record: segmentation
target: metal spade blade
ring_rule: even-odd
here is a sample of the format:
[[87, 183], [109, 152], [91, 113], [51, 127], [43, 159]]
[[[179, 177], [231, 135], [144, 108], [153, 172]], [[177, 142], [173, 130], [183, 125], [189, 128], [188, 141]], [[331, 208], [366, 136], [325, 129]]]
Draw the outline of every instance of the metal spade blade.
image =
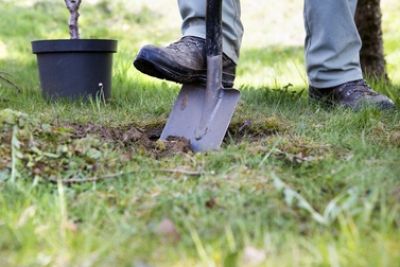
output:
[[[240, 92], [235, 89], [226, 89], [220, 88], [217, 93], [215, 106], [212, 109], [205, 111], [205, 87], [193, 84], [185, 84], [182, 88], [174, 105], [166, 125], [161, 136], [161, 140], [165, 140], [169, 137], [183, 137], [190, 140], [192, 150], [196, 152], [201, 152], [218, 149], [221, 145], [236, 107], [240, 98]], [[201, 123], [205, 115], [206, 120], [202, 128]], [[206, 112], [206, 116], [203, 112]]]

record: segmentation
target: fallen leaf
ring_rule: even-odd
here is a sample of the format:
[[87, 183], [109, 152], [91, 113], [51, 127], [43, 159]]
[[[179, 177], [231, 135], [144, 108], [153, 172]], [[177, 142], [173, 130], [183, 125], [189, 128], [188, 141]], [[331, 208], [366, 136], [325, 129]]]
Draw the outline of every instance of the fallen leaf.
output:
[[259, 265], [266, 260], [266, 253], [262, 250], [256, 248], [252, 246], [246, 246], [243, 253], [243, 266], [254, 266]]
[[36, 208], [35, 206], [31, 206], [29, 207], [23, 211], [16, 225], [18, 228], [24, 226], [30, 218], [32, 218], [36, 213]]
[[71, 232], [77, 232], [78, 230], [78, 226], [75, 222], [71, 221], [66, 221], [68, 222], [65, 222], [64, 226], [63, 224], [64, 229], [69, 230]]
[[166, 240], [170, 242], [178, 242], [180, 239], [180, 235], [177, 230], [175, 225], [170, 219], [166, 218], [159, 224], [156, 230], [156, 233], [160, 236]]

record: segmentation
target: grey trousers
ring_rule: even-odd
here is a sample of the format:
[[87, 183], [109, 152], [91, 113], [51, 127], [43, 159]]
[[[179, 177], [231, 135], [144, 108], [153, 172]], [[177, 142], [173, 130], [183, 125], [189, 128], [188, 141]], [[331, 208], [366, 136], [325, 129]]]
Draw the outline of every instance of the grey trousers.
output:
[[[310, 85], [319, 88], [327, 88], [335, 86], [351, 81], [362, 79], [363, 77], [360, 65], [359, 53], [362, 45], [354, 20], [354, 16], [357, 4], [357, 0], [305, 0], [304, 7], [304, 22], [306, 30], [305, 50], [306, 64]], [[241, 12], [240, 7], [240, 0], [224, 0], [223, 11], [224, 51], [231, 59], [238, 63], [243, 32], [243, 28], [240, 17]], [[205, 38], [205, 24], [206, 0], [178, 0], [179, 9], [183, 20], [182, 30], [183, 36], [195, 36]]]

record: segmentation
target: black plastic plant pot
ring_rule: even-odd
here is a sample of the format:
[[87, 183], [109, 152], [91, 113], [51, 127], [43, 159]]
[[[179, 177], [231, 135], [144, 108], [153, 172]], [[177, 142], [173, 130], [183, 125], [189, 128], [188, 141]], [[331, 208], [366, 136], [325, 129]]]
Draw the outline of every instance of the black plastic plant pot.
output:
[[112, 75], [113, 53], [117, 53], [117, 40], [86, 39], [72, 40], [41, 40], [32, 42], [32, 52], [37, 55], [40, 81], [43, 95], [47, 100], [54, 100], [62, 98], [73, 100], [95, 98], [107, 99], [110, 97], [112, 84]]

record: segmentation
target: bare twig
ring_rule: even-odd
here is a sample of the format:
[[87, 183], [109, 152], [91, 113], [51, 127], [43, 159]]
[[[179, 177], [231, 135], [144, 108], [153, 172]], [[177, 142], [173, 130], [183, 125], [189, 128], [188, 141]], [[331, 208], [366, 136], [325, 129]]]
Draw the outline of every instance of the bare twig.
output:
[[[60, 182], [65, 185], [80, 184], [86, 183], [97, 182], [107, 180], [115, 179], [125, 175], [136, 173], [139, 171], [131, 171], [129, 172], [122, 172], [114, 174], [105, 175], [105, 176], [82, 178], [72, 178], [68, 179], [54, 178], [49, 178], [45, 180], [56, 184]], [[161, 172], [168, 173], [185, 175], [192, 176], [200, 176], [204, 174], [203, 172], [190, 171], [186, 170], [178, 169], [160, 169], [159, 171]]]
[[50, 178], [46, 180], [49, 181], [52, 183], [58, 183], [58, 181], [66, 185], [79, 184], [92, 182], [96, 182], [100, 181], [113, 179], [118, 178], [125, 175], [136, 173], [136, 171], [133, 171], [129, 172], [121, 172], [116, 174], [112, 174], [103, 176], [96, 177], [80, 178], [76, 178], [64, 179], [66, 180], [55, 178]]
[[71, 15], [70, 17], [69, 24], [69, 28], [71, 39], [78, 39], [80, 38], [79, 31], [78, 20], [80, 15], [78, 11], [81, 3], [81, 0], [65, 0], [66, 5]]
[[185, 170], [181, 169], [161, 169], [160, 172], [170, 173], [175, 174], [179, 174], [191, 176], [200, 176], [204, 174], [204, 172], [192, 171]]
[[7, 75], [11, 75], [5, 72], [0, 71], [0, 80], [4, 81], [5, 82], [13, 87], [18, 91], [16, 92], [21, 92], [21, 89], [13, 82], [9, 79], [4, 76]]

